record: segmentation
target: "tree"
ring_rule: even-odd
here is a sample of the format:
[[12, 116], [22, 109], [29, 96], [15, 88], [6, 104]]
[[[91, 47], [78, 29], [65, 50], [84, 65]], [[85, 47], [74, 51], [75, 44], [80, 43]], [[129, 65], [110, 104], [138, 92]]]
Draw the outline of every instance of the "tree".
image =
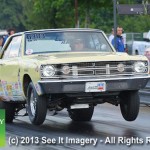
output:
[[112, 1], [100, 0], [102, 1], [98, 0], [91, 0], [93, 1], [89, 0], [90, 1], [84, 0], [78, 0], [79, 6], [78, 4], [79, 8], [79, 18], [80, 26], [83, 27], [90, 27], [92, 25], [93, 27], [93, 19], [96, 18], [97, 18], [97, 12], [98, 14], [100, 13], [102, 8], [112, 8]]
[[58, 1], [50, 0], [35, 0], [33, 4], [33, 9], [32, 7], [33, 12], [29, 15], [31, 18], [35, 18], [34, 21], [29, 18], [29, 21], [34, 23], [32, 23], [32, 24], [34, 28], [59, 28], [68, 26], [68, 27], [72, 26], [73, 17], [72, 19], [73, 12], [70, 0], [56, 0]]
[[[20, 22], [22, 8], [19, 2], [18, 4], [18, 1], [20, 0], [12, 0], [14, 1], [10, 0], [12, 1], [8, 0], [1, 0], [0, 3], [1, 3], [0, 8], [1, 11], [0, 16], [0, 29], [5, 29], [13, 27], [19, 30], [24, 30], [24, 26], [22, 26], [21, 21]], [[18, 13], [19, 12], [21, 13]]]
[[142, 4], [143, 0], [136, 0], [134, 1], [138, 4]]
[[[16, 28], [18, 32], [19, 31], [35, 29], [52, 28], [75, 28], [75, 0], [19, 0], [0, 0], [0, 11], [1, 9], [0, 18], [0, 29], [6, 29], [12, 27]], [[105, 32], [109, 33], [114, 24], [113, 17], [113, 0], [107, 1], [109, 0], [78, 0], [78, 15], [79, 23], [80, 27], [93, 28], [98, 28], [105, 31]], [[149, 25], [150, 20], [149, 16], [137, 16], [117, 15], [118, 25], [120, 25], [124, 28], [126, 32], [137, 32], [148, 31], [150, 24]], [[119, 0], [119, 4], [133, 4], [141, 1], [137, 0]]]

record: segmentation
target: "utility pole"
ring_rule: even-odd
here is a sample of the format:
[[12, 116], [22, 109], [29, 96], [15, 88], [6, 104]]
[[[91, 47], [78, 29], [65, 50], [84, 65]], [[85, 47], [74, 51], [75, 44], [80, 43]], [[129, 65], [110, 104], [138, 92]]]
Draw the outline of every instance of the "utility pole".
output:
[[113, 0], [113, 9], [114, 23], [114, 46], [116, 50], [116, 42], [117, 28], [117, 21], [116, 12], [117, 8], [116, 10], [117, 6], [117, 4], [116, 0]]
[[78, 0], [75, 0], [75, 27], [78, 28], [79, 27], [78, 20]]

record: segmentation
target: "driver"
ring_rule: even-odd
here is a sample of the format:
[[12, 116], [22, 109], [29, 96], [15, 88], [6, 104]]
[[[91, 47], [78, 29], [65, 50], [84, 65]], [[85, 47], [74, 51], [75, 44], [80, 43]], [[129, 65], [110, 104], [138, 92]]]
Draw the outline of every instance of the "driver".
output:
[[75, 51], [82, 51], [84, 47], [84, 45], [83, 40], [79, 39], [75, 39], [77, 40], [73, 41], [72, 50]]

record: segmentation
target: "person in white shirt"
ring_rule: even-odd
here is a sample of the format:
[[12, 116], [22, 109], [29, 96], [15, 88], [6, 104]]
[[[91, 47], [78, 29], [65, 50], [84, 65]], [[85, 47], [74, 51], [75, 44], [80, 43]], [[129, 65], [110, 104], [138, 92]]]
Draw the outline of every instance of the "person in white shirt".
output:
[[108, 39], [109, 39], [110, 43], [112, 43], [112, 41], [114, 38], [114, 28], [112, 28], [112, 32]]

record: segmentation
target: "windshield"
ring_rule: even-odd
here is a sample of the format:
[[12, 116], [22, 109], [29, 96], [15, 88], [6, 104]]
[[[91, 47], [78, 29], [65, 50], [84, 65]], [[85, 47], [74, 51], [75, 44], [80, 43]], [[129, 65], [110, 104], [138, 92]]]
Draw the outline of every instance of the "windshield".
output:
[[87, 52], [111, 52], [113, 51], [108, 42], [102, 33], [100, 32], [82, 31], [84, 32], [72, 31], [63, 32], [59, 31], [51, 31], [43, 32], [38, 32], [30, 33], [26, 34], [26, 45], [25, 54], [27, 55], [44, 53], [61, 52], [80, 52], [78, 51]]

